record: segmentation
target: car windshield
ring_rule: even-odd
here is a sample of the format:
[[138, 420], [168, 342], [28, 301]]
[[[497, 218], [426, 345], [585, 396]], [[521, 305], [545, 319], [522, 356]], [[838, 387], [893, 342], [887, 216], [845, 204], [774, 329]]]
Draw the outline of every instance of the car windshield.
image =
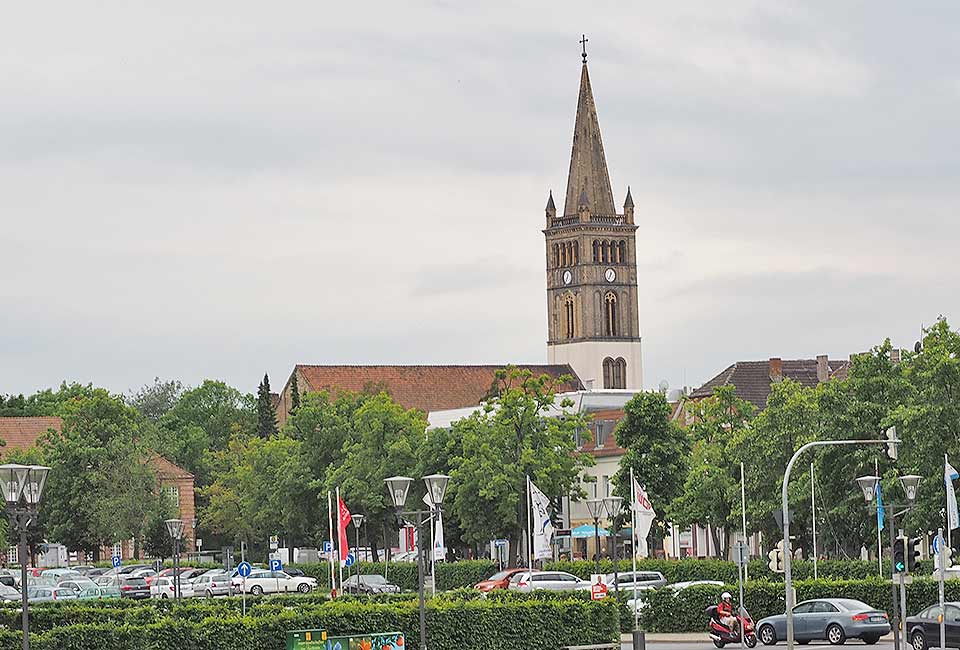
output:
[[498, 581], [502, 580], [506, 578], [510, 575], [510, 571], [501, 571], [496, 573], [488, 578], [489, 581]]
[[367, 584], [386, 584], [386, 581], [384, 577], [380, 575], [364, 575], [360, 577], [362, 581]]
[[843, 609], [849, 611], [862, 611], [875, 609], [873, 607], [863, 602], [851, 599], [837, 599], [834, 603]]
[[510, 583], [515, 584], [521, 582], [524, 578], [524, 577], [528, 575], [526, 572], [522, 572], [513, 575], [510, 580]]

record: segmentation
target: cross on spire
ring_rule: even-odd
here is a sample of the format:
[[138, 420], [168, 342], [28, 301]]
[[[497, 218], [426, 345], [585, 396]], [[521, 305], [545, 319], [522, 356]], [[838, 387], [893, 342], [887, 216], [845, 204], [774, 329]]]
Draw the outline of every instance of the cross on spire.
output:
[[585, 64], [587, 59], [587, 55], [585, 45], [589, 40], [585, 37], [584, 33], [580, 42], [582, 46], [582, 51], [583, 63]]

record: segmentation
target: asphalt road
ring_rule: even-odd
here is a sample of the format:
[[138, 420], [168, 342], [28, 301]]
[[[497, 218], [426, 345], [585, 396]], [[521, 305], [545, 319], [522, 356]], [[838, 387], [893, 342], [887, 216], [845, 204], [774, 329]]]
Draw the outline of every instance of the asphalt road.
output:
[[[646, 650], [716, 650], [711, 642], [707, 639], [701, 642], [646, 642]], [[894, 646], [892, 637], [886, 637], [870, 648], [881, 650], [892, 650]], [[759, 643], [755, 650], [778, 650], [785, 650], [786, 644], [782, 643], [772, 646], [765, 646]], [[851, 647], [860, 650], [868, 646], [856, 640], [849, 640], [843, 647]], [[832, 647], [827, 641], [810, 642], [805, 648], [824, 647]], [[620, 650], [633, 650], [633, 646], [629, 643], [623, 643]], [[739, 650], [740, 645], [729, 645], [728, 650]]]

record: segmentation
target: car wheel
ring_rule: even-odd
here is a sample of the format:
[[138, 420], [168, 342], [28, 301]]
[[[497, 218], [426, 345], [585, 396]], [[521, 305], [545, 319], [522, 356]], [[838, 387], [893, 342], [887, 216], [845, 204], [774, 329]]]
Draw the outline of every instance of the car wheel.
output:
[[832, 624], [827, 628], [826, 633], [827, 639], [831, 645], [843, 645], [846, 639], [844, 629], [838, 624]]
[[927, 650], [927, 644], [923, 632], [919, 630], [916, 630], [911, 637], [911, 645], [914, 650]]
[[265, 592], [264, 591], [262, 587], [258, 585], [254, 585], [250, 590], [250, 594], [257, 596], [261, 595]]
[[869, 635], [862, 638], [863, 642], [867, 645], [874, 645], [878, 642], [880, 637], [875, 635]]
[[214, 596], [214, 595], [210, 589], [206, 590], [205, 595], [208, 598], [213, 598]]
[[769, 646], [775, 644], [777, 640], [774, 628], [770, 625], [764, 625], [759, 630], [758, 635], [761, 642], [765, 645]]
[[310, 590], [310, 585], [306, 583], [302, 583], [298, 585], [297, 590], [301, 593], [308, 593]]
[[168, 595], [164, 593], [164, 594], [161, 595], [161, 599], [167, 599], [168, 597]]

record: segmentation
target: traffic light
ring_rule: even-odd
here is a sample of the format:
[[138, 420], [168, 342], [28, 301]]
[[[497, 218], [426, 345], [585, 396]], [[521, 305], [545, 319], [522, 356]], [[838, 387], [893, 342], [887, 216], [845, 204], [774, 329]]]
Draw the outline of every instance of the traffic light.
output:
[[916, 569], [921, 556], [920, 549], [922, 538], [917, 538], [910, 538], [907, 542], [906, 552], [907, 572], [910, 573]]
[[949, 569], [952, 565], [952, 549], [944, 545], [939, 553], [942, 557], [943, 569]]
[[[886, 445], [886, 453], [890, 459], [896, 461], [898, 458], [898, 451], [897, 444], [889, 441]], [[888, 441], [896, 440], [897, 431], [895, 426], [894, 426], [887, 429], [885, 433]]]
[[906, 538], [899, 537], [894, 541], [893, 552], [893, 567], [894, 573], [904, 573], [907, 567], [906, 562], [906, 552], [905, 554]]
[[784, 560], [783, 542], [782, 540], [777, 543], [777, 547], [769, 552], [767, 556], [771, 559], [768, 565], [771, 571], [778, 573], [785, 573]]

